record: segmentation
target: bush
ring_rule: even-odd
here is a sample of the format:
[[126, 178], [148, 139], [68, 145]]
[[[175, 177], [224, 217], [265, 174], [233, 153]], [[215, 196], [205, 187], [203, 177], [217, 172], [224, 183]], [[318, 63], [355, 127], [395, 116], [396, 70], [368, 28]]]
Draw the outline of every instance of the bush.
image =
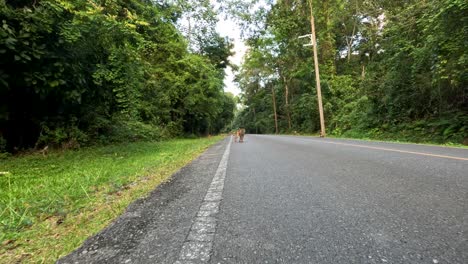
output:
[[5, 152], [6, 152], [6, 141], [1, 135], [0, 137], [0, 153]]
[[7, 143], [5, 139], [1, 136], [0, 137], [0, 159], [2, 159], [7, 158], [10, 154], [6, 152], [6, 143]]
[[162, 136], [165, 138], [170, 138], [180, 136], [183, 134], [183, 126], [181, 122], [177, 122], [171, 121], [163, 128], [162, 132]]
[[48, 146], [56, 148], [74, 149], [80, 147], [80, 145], [85, 144], [90, 140], [87, 134], [78, 128], [74, 120], [67, 124], [59, 123], [54, 127], [43, 124], [41, 126], [42, 131], [36, 143], [36, 148], [41, 148], [45, 146]]
[[133, 142], [141, 140], [148, 141], [158, 141], [166, 138], [161, 128], [158, 126], [151, 124], [147, 124], [140, 121], [132, 120], [127, 120], [123, 118], [116, 118], [111, 126], [109, 135], [107, 135], [106, 141], [117, 142]]

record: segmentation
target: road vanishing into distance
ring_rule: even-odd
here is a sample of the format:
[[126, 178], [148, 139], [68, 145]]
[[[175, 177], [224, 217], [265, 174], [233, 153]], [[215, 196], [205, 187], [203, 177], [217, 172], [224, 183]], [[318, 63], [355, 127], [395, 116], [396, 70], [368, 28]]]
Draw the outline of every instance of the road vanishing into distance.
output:
[[125, 213], [97, 235], [89, 239], [76, 251], [57, 262], [62, 263], [330, 263], [468, 263], [468, 149], [308, 137], [290, 136], [246, 135], [245, 143], [235, 143], [227, 138], [213, 146], [197, 159], [174, 175], [168, 182], [160, 186], [147, 197], [132, 204]]

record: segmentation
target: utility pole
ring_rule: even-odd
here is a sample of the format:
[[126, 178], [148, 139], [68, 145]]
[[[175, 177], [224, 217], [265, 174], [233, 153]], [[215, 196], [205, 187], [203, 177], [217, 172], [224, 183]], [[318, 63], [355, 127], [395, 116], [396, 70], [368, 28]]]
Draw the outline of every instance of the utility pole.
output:
[[325, 126], [323, 108], [321, 91], [320, 80], [318, 60], [317, 51], [316, 39], [314, 19], [313, 13], [312, 0], [309, 0], [310, 14], [310, 18], [311, 28], [312, 34], [308, 34], [303, 36], [298, 37], [300, 38], [309, 37], [311, 42], [308, 44], [303, 45], [306, 46], [313, 46], [313, 53], [315, 70], [316, 84], [317, 93], [319, 110], [320, 118], [320, 123], [321, 129], [320, 136], [322, 137], [326, 137]]

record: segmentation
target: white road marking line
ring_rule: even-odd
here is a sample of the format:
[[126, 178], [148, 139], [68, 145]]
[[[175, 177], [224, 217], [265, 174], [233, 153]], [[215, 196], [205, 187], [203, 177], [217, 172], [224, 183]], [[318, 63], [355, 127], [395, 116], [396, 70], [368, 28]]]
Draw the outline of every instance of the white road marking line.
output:
[[357, 147], [362, 148], [372, 149], [379, 150], [389, 151], [403, 153], [419, 155], [434, 157], [444, 158], [451, 159], [459, 160], [468, 161], [468, 158], [444, 155], [435, 154], [422, 152], [418, 152], [402, 150], [394, 149], [391, 148], [377, 147], [347, 143], [336, 142], [317, 140], [313, 140], [311, 141], [331, 144], [340, 145]]
[[226, 175], [226, 171], [232, 140], [229, 140], [228, 144], [207, 192], [191, 227], [186, 240], [183, 245], [179, 255], [179, 257], [175, 264], [187, 264], [195, 262], [200, 263], [207, 263], [210, 258], [212, 250], [213, 242], [216, 226], [216, 218], [214, 217], [219, 211], [220, 202], [222, 198], [222, 192], [224, 188], [224, 180]]

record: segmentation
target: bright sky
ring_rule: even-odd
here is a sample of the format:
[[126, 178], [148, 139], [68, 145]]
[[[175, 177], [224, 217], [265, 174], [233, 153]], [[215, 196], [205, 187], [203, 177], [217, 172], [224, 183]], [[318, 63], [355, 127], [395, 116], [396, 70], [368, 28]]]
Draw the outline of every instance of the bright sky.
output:
[[[221, 36], [230, 38], [234, 45], [234, 50], [235, 54], [229, 58], [231, 63], [235, 64], [239, 66], [242, 62], [243, 57], [247, 49], [240, 37], [241, 34], [240, 29], [233, 21], [224, 17], [224, 15], [218, 14], [218, 21], [216, 29]], [[225, 71], [226, 75], [224, 82], [225, 86], [225, 91], [233, 93], [234, 95], [238, 95], [241, 91], [234, 82], [234, 74], [229, 66]]]
[[[240, 66], [244, 55], [246, 51], [246, 47], [243, 42], [240, 38], [240, 32], [238, 27], [231, 21], [223, 21], [219, 20], [217, 27], [217, 31], [223, 36], [227, 36], [233, 39], [234, 49], [235, 54], [228, 58], [233, 64]], [[240, 90], [234, 82], [234, 74], [230, 66], [225, 70], [226, 76], [224, 80], [225, 87], [225, 91], [233, 93], [234, 95], [238, 95], [240, 92]]]
[[[233, 50], [235, 55], [229, 57], [230, 62], [235, 65], [240, 66], [247, 48], [241, 38], [241, 31], [239, 27], [232, 19], [226, 18], [224, 14], [218, 13], [217, 18], [218, 18], [218, 22], [216, 26], [216, 31], [223, 37], [228, 37], [234, 46]], [[226, 75], [224, 81], [224, 89], [226, 92], [230, 92], [235, 95], [239, 95], [241, 91], [237, 86], [234, 81], [235, 74], [232, 71], [231, 67], [227, 67], [225, 70]], [[184, 28], [188, 27], [188, 23], [186, 19], [182, 18], [182, 19], [178, 21], [179, 27]], [[218, 7], [221, 5], [215, 0], [210, 0], [210, 2], [214, 7], [216, 12], [219, 12]]]
[[[243, 60], [243, 58], [248, 48], [244, 43], [241, 38], [241, 31], [239, 27], [235, 22], [228, 18], [225, 18], [223, 14], [218, 14], [218, 21], [216, 29], [221, 36], [227, 36], [233, 41], [235, 54], [229, 58], [232, 63], [240, 66]], [[224, 82], [225, 86], [225, 91], [230, 92], [236, 95], [240, 94], [240, 90], [234, 82], [234, 74], [229, 66], [225, 71], [226, 75]], [[268, 7], [268, 4], [261, 0], [257, 2], [251, 7], [251, 11], [255, 11], [257, 9], [261, 7]], [[210, 0], [211, 4], [216, 8], [220, 5], [214, 0]], [[277, 2], [273, 0], [273, 3]]]
[[[240, 28], [234, 21], [229, 18], [226, 18], [224, 14], [217, 13], [218, 21], [216, 28], [217, 32], [223, 37], [228, 37], [232, 42], [234, 46], [233, 50], [235, 54], [229, 58], [230, 62], [235, 65], [240, 66], [243, 60], [243, 58], [248, 48], [246, 46], [241, 38], [241, 32]], [[229, 66], [225, 71], [226, 75], [224, 81], [225, 86], [224, 89], [226, 92], [230, 92], [235, 95], [239, 95], [241, 91], [238, 87], [234, 81], [235, 74]], [[260, 7], [266, 7], [266, 3], [263, 1], [255, 2], [255, 4], [251, 9], [255, 10]], [[214, 7], [216, 12], [218, 12], [219, 2], [215, 0], [210, 0], [210, 2]], [[187, 24], [186, 20], [182, 19], [179, 23], [183, 26]]]

